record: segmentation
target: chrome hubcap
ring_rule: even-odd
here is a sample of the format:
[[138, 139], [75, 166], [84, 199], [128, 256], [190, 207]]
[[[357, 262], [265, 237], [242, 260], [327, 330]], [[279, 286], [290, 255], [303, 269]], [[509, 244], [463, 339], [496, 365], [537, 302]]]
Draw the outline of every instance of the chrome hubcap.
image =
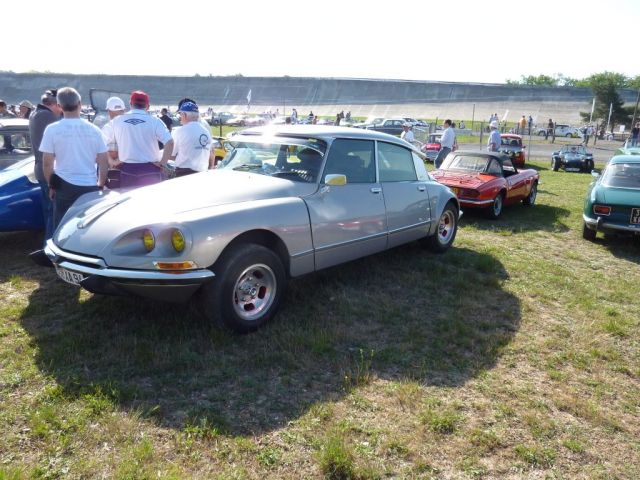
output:
[[269, 309], [273, 302], [275, 297], [277, 286], [276, 276], [273, 271], [269, 266], [262, 264], [257, 264], [249, 267], [242, 272], [236, 281], [233, 292], [233, 303], [236, 314], [245, 320], [252, 321], [260, 317]]
[[452, 236], [455, 229], [455, 219], [454, 214], [450, 210], [446, 210], [441, 217], [439, 222], [438, 229], [438, 238], [441, 244], [445, 244], [448, 243]]

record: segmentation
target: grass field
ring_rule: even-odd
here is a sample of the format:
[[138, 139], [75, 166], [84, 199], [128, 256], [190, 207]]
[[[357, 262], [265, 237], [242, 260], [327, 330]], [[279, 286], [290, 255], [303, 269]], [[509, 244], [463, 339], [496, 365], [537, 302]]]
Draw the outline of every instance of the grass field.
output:
[[542, 174], [537, 207], [509, 206], [501, 220], [493, 222], [466, 211], [453, 249], [443, 255], [430, 254], [414, 244], [292, 281], [279, 316], [261, 332], [238, 337], [208, 326], [188, 307], [156, 304], [143, 300], [94, 296], [58, 281], [54, 272], [31, 265], [26, 256], [42, 239], [31, 233], [0, 234], [0, 478], [112, 478], [329, 479], [424, 478], [551, 478], [640, 479], [640, 241], [608, 239], [590, 243], [581, 239], [581, 205], [591, 176], [548, 171], [543, 160], [533, 164]]

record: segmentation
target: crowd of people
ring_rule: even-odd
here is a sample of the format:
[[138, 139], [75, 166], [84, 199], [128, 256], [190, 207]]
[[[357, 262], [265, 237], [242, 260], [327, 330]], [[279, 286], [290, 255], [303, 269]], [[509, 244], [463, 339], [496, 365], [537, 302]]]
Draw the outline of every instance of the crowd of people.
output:
[[19, 118], [28, 119], [33, 111], [34, 107], [30, 101], [26, 100], [21, 101], [17, 106], [12, 104], [8, 106], [5, 101], [0, 99], [0, 118]]
[[[72, 87], [46, 90], [29, 117], [29, 128], [35, 159], [34, 173], [41, 188], [43, 212], [45, 221], [45, 241], [50, 238], [66, 212], [78, 197], [88, 192], [101, 190], [107, 184], [110, 170], [119, 172], [119, 186], [126, 188], [150, 185], [164, 180], [169, 159], [175, 160], [175, 175], [179, 177], [206, 170], [214, 166], [213, 142], [209, 125], [201, 118], [198, 105], [193, 99], [185, 98], [180, 101], [177, 109], [182, 128], [172, 130], [172, 123], [166, 108], [157, 116], [149, 114], [150, 98], [144, 91], [131, 92], [128, 110], [122, 98], [110, 96], [105, 105], [109, 120], [101, 129], [81, 117], [82, 106], [80, 94]], [[0, 101], [0, 114], [4, 110]]]

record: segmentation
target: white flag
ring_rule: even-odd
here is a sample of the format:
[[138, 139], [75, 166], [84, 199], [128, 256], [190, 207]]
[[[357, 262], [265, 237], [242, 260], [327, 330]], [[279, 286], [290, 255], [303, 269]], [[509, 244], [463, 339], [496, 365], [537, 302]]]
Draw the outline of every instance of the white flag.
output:
[[246, 99], [247, 97], [247, 103], [250, 104], [251, 100], [251, 88], [248, 92]]
[[594, 112], [595, 106], [595, 102], [596, 98], [594, 97], [593, 99], [591, 111], [591, 115], [592, 117]]

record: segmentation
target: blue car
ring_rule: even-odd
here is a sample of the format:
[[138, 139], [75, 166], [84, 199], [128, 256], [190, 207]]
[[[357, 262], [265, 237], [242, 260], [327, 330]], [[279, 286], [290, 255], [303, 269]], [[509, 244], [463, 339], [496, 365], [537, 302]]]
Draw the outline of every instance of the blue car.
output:
[[0, 172], [0, 231], [43, 230], [44, 226], [41, 197], [41, 189], [34, 175], [34, 166], [35, 158], [31, 156], [17, 162], [1, 171]]

